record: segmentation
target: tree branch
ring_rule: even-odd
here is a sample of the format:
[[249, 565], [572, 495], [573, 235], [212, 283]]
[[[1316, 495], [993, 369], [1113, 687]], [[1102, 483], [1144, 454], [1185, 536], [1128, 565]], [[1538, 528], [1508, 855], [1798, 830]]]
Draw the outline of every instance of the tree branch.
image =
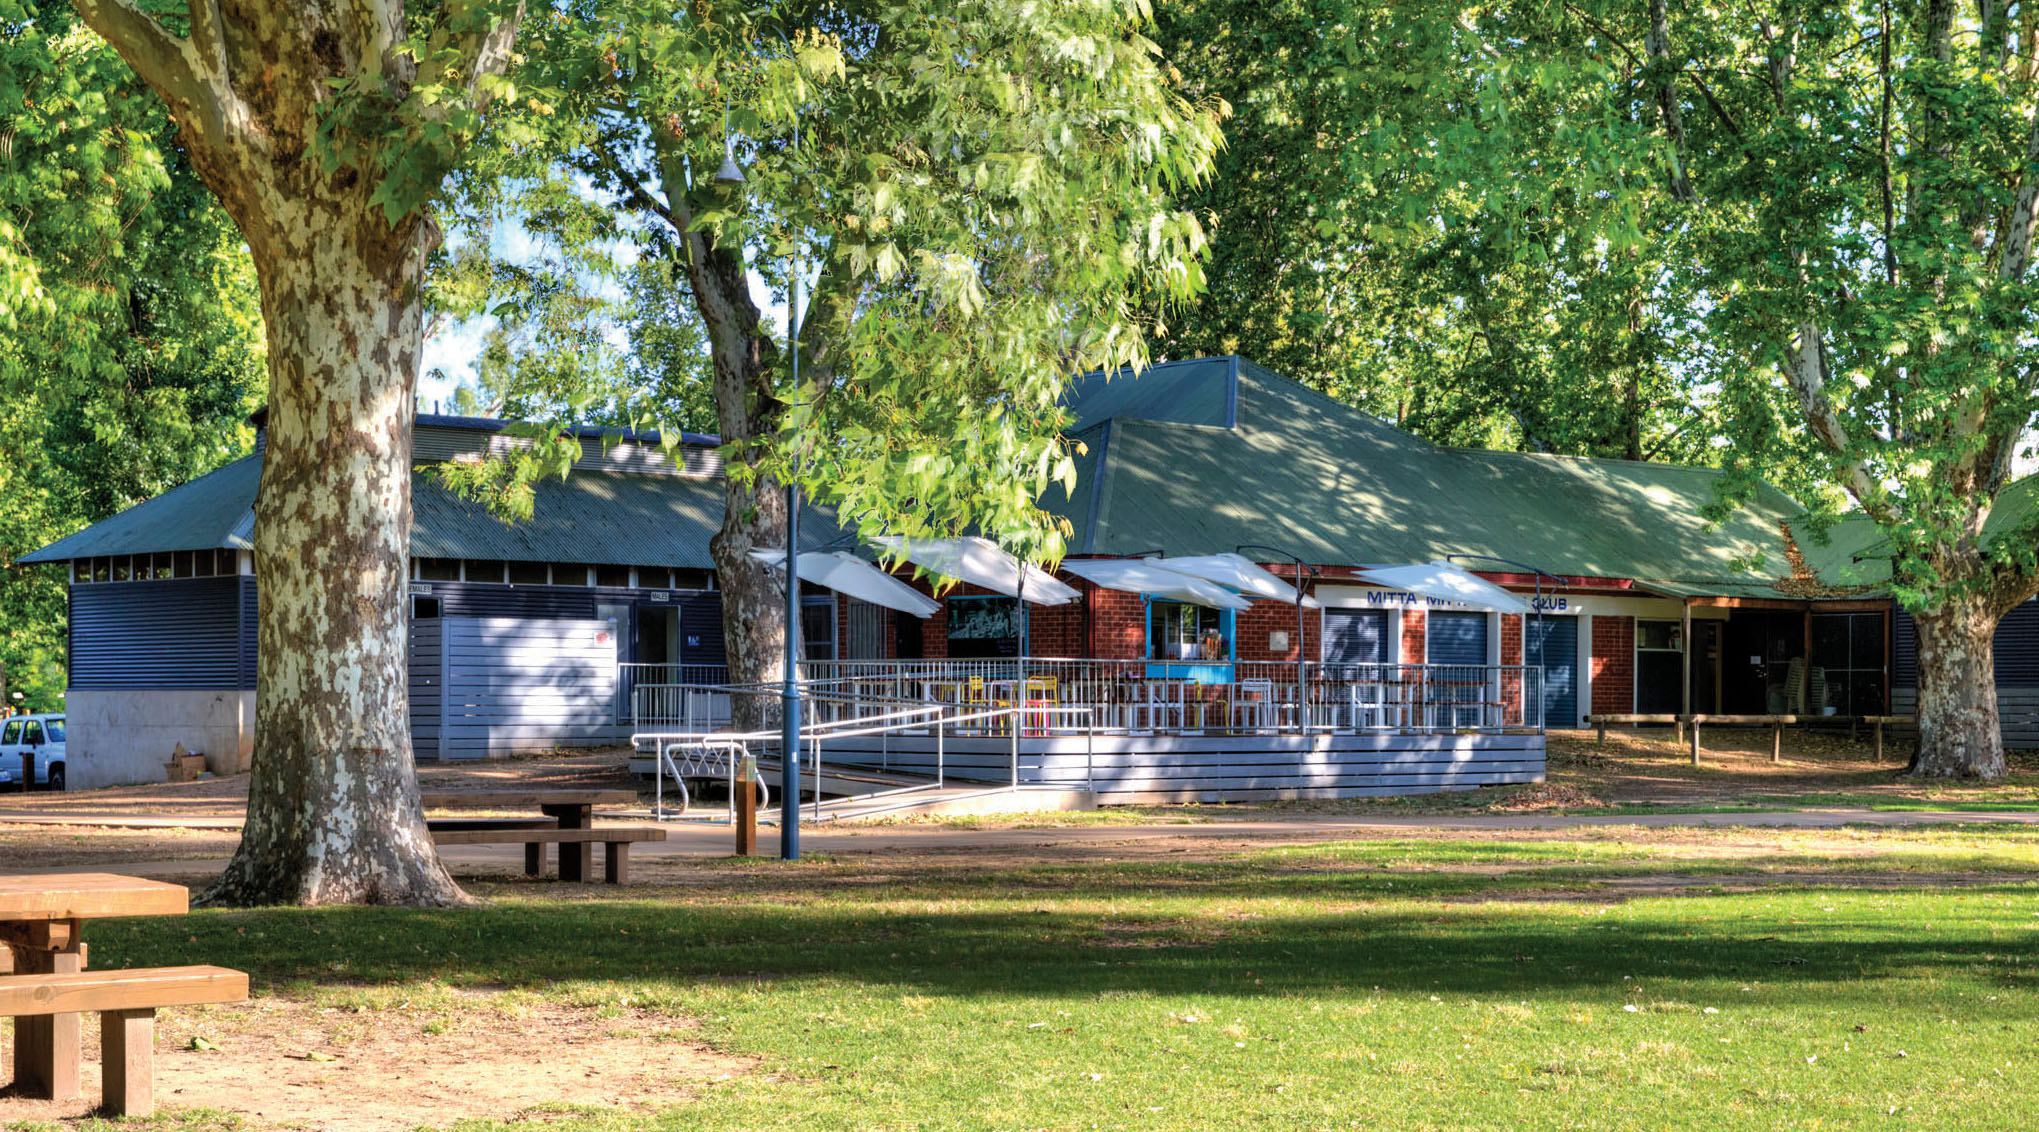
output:
[[1671, 60], [1667, 10], [1665, 0], [1648, 0], [1650, 28], [1645, 42], [1656, 89], [1656, 99], [1671, 150], [1673, 165], [1670, 190], [1674, 198], [1683, 201], [1692, 201], [1695, 195], [1685, 168], [1685, 131], [1675, 89], [1675, 77], [1679, 69]]
[[1845, 426], [1824, 391], [1826, 380], [1826, 362], [1822, 334], [1810, 318], [1800, 321], [1797, 341], [1787, 352], [1786, 375], [1800, 403], [1802, 412], [1812, 433], [1842, 460], [1846, 488], [1868, 514], [1880, 523], [1893, 524], [1896, 519], [1863, 462], [1852, 452]]
[[[72, 0], [84, 23], [110, 43], [136, 73], [162, 98], [194, 143], [224, 154], [234, 132], [228, 125], [225, 108], [231, 96], [224, 83], [224, 71], [215, 76], [202, 65], [200, 53], [192, 41], [172, 35], [152, 16], [140, 9], [132, 0]], [[194, 31], [199, 30], [208, 17], [217, 17], [211, 5], [202, 1], [194, 6]], [[211, 19], [209, 35], [218, 28], [216, 19]]]

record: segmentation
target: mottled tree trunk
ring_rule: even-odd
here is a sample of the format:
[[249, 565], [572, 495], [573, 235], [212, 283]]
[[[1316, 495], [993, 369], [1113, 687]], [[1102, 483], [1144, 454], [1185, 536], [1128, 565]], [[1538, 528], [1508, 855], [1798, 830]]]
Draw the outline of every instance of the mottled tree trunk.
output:
[[[502, 15], [455, 0], [407, 14], [401, 1], [366, 5], [329, 0], [229, 4], [192, 0], [175, 33], [135, 0], [72, 0], [80, 13], [165, 101], [196, 168], [249, 243], [261, 286], [270, 376], [268, 433], [255, 527], [259, 611], [256, 737], [250, 797], [240, 849], [205, 899], [225, 903], [455, 903], [467, 899], [441, 866], [419, 808], [407, 713], [405, 583], [409, 551], [412, 397], [420, 348], [423, 256], [437, 237], [425, 209], [450, 157], [402, 148], [404, 103], [419, 66], [404, 40], [412, 31], [430, 31], [435, 83], [452, 76], [470, 94], [506, 66], [521, 7]], [[399, 210], [378, 195], [391, 158], [401, 158], [420, 199]], [[336, 90], [352, 88], [368, 111], [334, 122]], [[450, 111], [444, 88], [427, 115]]]
[[1918, 682], [1918, 748], [1908, 772], [1920, 777], [1996, 779], [2007, 773], [1999, 719], [1994, 670], [1993, 635], [2003, 612], [1994, 601], [1976, 595], [1952, 596], [1935, 609], [1916, 613]]
[[[760, 323], [762, 315], [752, 296], [740, 246], [724, 246], [693, 226], [694, 207], [686, 192], [685, 159], [672, 138], [660, 133], [654, 139], [663, 188], [663, 199], [621, 174], [633, 197], [671, 225], [683, 251], [682, 265], [708, 337], [718, 424], [730, 471], [725, 478], [725, 516], [710, 548], [721, 593], [726, 658], [731, 683], [765, 685], [783, 680], [786, 633], [798, 634], [798, 624], [787, 625], [783, 573], [750, 557], [753, 549], [784, 551], [788, 527], [783, 485], [757, 472], [758, 446], [778, 429], [784, 409], [772, 385], [777, 348]], [[778, 696], [768, 691], [733, 698], [733, 725], [742, 730], [762, 730], [779, 719]]]
[[430, 229], [420, 226], [393, 245], [359, 238], [378, 227], [364, 198], [307, 207], [276, 245], [255, 245], [270, 358], [268, 437], [254, 528], [260, 604], [255, 756], [245, 832], [234, 860], [205, 898], [223, 903], [459, 903], [466, 899], [439, 861], [420, 809], [407, 710], [406, 617], [414, 383], [422, 337], [418, 290]]

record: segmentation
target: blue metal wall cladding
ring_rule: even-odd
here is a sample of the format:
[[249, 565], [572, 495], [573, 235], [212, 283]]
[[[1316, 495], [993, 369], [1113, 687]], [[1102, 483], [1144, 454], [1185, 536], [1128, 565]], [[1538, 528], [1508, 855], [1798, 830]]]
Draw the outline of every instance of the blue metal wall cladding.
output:
[[440, 598], [442, 617], [513, 617], [531, 619], [591, 619], [595, 618], [598, 594], [613, 595], [618, 591], [604, 591], [583, 587], [521, 586], [465, 582], [413, 583], [413, 588], [429, 585], [431, 595]]
[[680, 600], [680, 616], [682, 640], [681, 659], [688, 665], [719, 665], [727, 663], [720, 594], [715, 591], [690, 595]]
[[1488, 663], [1487, 632], [1487, 615], [1479, 613], [1444, 613], [1434, 612], [1427, 615], [1426, 641], [1428, 663], [1435, 665], [1463, 665], [1482, 666]]
[[[1995, 680], [1999, 687], [2039, 687], [2039, 599], [2033, 599], [2017, 607], [2000, 622], [1994, 637]], [[1901, 609], [1895, 609], [1892, 626], [1894, 687], [1917, 687], [1917, 644], [1916, 629], [1912, 615]]]
[[253, 580], [235, 576], [78, 585], [70, 589], [69, 686], [94, 689], [147, 689], [170, 688], [240, 689], [253, 687], [253, 641], [243, 648], [243, 633], [251, 631], [252, 619], [242, 606], [253, 607]]

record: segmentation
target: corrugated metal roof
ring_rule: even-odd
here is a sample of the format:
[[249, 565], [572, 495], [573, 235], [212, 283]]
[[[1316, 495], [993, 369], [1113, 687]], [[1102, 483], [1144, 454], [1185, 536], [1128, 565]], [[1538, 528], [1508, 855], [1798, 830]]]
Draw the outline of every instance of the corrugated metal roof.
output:
[[[1702, 518], [1720, 475], [1714, 470], [1661, 464], [1440, 448], [1248, 363], [1238, 367], [1236, 428], [1119, 417], [1114, 420], [1095, 473], [1096, 498], [1080, 507], [1051, 506], [1077, 526], [1076, 545], [1102, 555], [1162, 547], [1170, 554], [1206, 553], [1252, 542], [1284, 547], [1316, 563], [1421, 562], [1458, 554], [1492, 555], [1522, 561], [1559, 575], [1635, 579], [1695, 579], [1696, 592], [1719, 593], [1751, 587], [1782, 597], [1773, 584], [1790, 573], [1781, 526], [1803, 512], [1783, 494], [1768, 488], [1716, 527]], [[1170, 395], [1211, 403], [1218, 394], [1185, 391], [1181, 372], [1169, 380]], [[1213, 387], [1224, 385], [1223, 370], [1209, 365], [1196, 372]], [[1761, 560], [1759, 572], [1738, 569], [1748, 560]]]
[[22, 563], [41, 563], [104, 555], [222, 548], [252, 549], [250, 512], [262, 467], [258, 456], [248, 456], [119, 513], [19, 559]]
[[[534, 514], [529, 522], [509, 523], [449, 491], [428, 470], [414, 472], [412, 552], [415, 556], [712, 569], [708, 544], [722, 521], [724, 484], [718, 479], [579, 470], [562, 480], [548, 478], [534, 485]], [[251, 456], [143, 503], [21, 559], [25, 562], [57, 562], [72, 558], [219, 547], [251, 548], [252, 506], [259, 479], [260, 457]], [[838, 536], [833, 517], [809, 507], [803, 511], [803, 543], [813, 548]]]
[[1236, 387], [1240, 358], [1221, 357], [1154, 363], [1135, 376], [1128, 371], [1092, 372], [1070, 379], [1062, 400], [1074, 418], [1070, 431], [1083, 431], [1108, 419], [1169, 421], [1229, 428], [1233, 422]]

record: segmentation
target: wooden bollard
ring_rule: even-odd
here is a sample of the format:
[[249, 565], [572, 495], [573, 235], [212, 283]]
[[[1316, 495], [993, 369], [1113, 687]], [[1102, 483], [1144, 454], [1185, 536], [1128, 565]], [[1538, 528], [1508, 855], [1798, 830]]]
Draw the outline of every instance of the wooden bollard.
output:
[[739, 761], [735, 799], [736, 855], [745, 857], [755, 855], [757, 850], [757, 818], [756, 761], [754, 756], [746, 755]]
[[1701, 765], [1701, 754], [1700, 725], [1696, 718], [1691, 721], [1689, 737], [1691, 766], [1697, 767]]
[[1771, 760], [1772, 764], [1781, 764], [1781, 738], [1784, 725], [1780, 722], [1773, 722], [1773, 746]]
[[1879, 763], [1884, 755], [1884, 723], [1882, 717], [1877, 717], [1874, 726], [1874, 757]]
[[1606, 723], [1602, 721], [1597, 724], [1597, 734], [1596, 745], [1604, 748], [1607, 730]]

